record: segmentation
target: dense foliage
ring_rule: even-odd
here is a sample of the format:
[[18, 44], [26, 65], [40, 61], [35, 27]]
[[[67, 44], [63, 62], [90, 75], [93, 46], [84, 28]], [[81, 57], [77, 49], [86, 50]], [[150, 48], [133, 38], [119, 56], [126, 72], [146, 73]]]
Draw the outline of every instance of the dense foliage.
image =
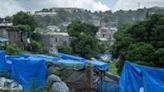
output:
[[[30, 47], [32, 47], [30, 50], [32, 50], [32, 52], [36, 52], [40, 53], [43, 52], [43, 46], [41, 41], [40, 38], [39, 34], [36, 34], [34, 31], [37, 25], [35, 21], [33, 16], [29, 13], [27, 12], [23, 12], [21, 11], [17, 13], [18, 14], [13, 15], [13, 23], [17, 28], [19, 30], [23, 32], [29, 33], [28, 34], [28, 38], [30, 38], [31, 42], [32, 43], [27, 43], [31, 46]], [[29, 51], [29, 47], [25, 47], [28, 48], [27, 51], [28, 49]]]
[[122, 64], [123, 66], [123, 61], [127, 59], [134, 62], [141, 64], [158, 67], [164, 67], [164, 28], [164, 15], [153, 15], [149, 17], [148, 17], [143, 21], [137, 23], [133, 25], [127, 25], [126, 28], [124, 24], [124, 27], [120, 27], [118, 32], [116, 32], [114, 37], [115, 37], [116, 40], [113, 46], [113, 53], [115, 57], [119, 57], [120, 58], [120, 62], [118, 64], [119, 69], [121, 69]]
[[79, 21], [73, 21], [72, 24], [71, 23], [68, 27], [68, 32], [69, 34], [72, 38], [71, 46], [72, 48], [72, 53], [87, 58], [95, 57], [99, 52], [100, 54], [100, 46], [98, 40], [99, 39], [96, 39], [95, 35], [98, 30], [98, 28], [90, 24], [83, 23]]
[[9, 44], [7, 45], [6, 45], [5, 49], [7, 53], [8, 54], [13, 55], [20, 54], [22, 51], [22, 49], [18, 46], [15, 44]]
[[32, 29], [29, 31], [34, 31], [34, 30], [37, 25], [32, 15], [29, 13], [23, 12], [21, 11], [17, 13], [18, 14], [13, 15], [13, 24], [16, 25], [27, 25]]

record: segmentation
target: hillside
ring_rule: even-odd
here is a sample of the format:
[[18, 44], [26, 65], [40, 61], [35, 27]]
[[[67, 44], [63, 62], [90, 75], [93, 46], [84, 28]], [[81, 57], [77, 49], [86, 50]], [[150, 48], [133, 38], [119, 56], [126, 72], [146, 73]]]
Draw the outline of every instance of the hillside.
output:
[[56, 25], [60, 27], [61, 28], [65, 27], [73, 20], [80, 20], [84, 22], [92, 23], [98, 26], [101, 18], [102, 19], [107, 23], [110, 22], [117, 22], [118, 24], [118, 25], [126, 23], [132, 23], [141, 20], [143, 20], [147, 14], [164, 14], [164, 8], [158, 7], [153, 7], [151, 8], [145, 8], [136, 10], [132, 10], [126, 11], [121, 10], [114, 12], [109, 11], [103, 12], [92, 12], [87, 10], [75, 8], [56, 8], [44, 9], [35, 12], [35, 19], [37, 22], [39, 26], [44, 27], [50, 25]]
[[94, 20], [97, 20], [98, 22], [99, 15], [98, 17], [96, 13], [92, 13], [89, 11], [83, 9], [71, 8], [51, 8], [49, 9], [43, 9], [40, 11], [35, 12], [35, 19], [38, 23], [39, 26], [55, 25], [60, 26], [66, 26], [73, 20], [81, 20], [85, 22], [89, 22], [93, 23]]

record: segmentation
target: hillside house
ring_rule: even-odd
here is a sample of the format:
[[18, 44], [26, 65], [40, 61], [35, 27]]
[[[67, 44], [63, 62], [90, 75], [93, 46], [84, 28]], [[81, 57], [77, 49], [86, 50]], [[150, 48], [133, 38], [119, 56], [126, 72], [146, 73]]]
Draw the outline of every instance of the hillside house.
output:
[[13, 27], [12, 23], [9, 23], [5, 21], [5, 20], [4, 18], [2, 22], [2, 19], [0, 19], [0, 37], [4, 39], [6, 39], [6, 41], [8, 41], [10, 43], [14, 43], [18, 45], [23, 46], [23, 43], [26, 38], [26, 36], [22, 34], [24, 34], [25, 33], [21, 32], [21, 30], [18, 30], [14, 25]]
[[47, 52], [52, 52], [58, 49], [59, 48], [63, 47], [61, 46], [69, 45], [70, 43], [70, 35], [69, 37], [68, 33], [62, 32], [40, 32], [41, 39], [44, 44], [44, 50], [49, 51]]

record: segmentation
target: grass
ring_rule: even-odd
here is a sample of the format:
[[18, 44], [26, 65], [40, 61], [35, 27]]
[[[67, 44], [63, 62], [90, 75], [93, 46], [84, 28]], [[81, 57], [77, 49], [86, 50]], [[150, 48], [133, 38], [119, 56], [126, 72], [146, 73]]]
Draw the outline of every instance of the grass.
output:
[[118, 70], [116, 66], [116, 63], [118, 62], [111, 62], [113, 63], [109, 63], [109, 72], [110, 72], [115, 75], [118, 75], [117, 70]]

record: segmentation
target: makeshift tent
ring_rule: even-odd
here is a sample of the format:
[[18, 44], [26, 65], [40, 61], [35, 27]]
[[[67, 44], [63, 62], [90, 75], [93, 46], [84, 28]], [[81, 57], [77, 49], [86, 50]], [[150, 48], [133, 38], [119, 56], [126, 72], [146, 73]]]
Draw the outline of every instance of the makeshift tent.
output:
[[7, 58], [8, 63], [9, 61], [11, 62], [6, 64], [9, 66], [7, 66], [8, 68], [11, 72], [11, 78], [15, 80], [20, 84], [22, 85], [24, 90], [38, 89], [43, 87], [46, 79], [46, 74], [47, 68], [45, 60], [39, 58], [27, 57], [19, 56], [20, 55], [16, 56], [12, 56]]
[[[101, 82], [96, 82], [96, 84], [92, 83], [95, 81], [100, 81], [101, 77], [100, 79], [101, 74], [100, 76], [101, 72], [97, 78], [93, 79], [91, 78], [96, 76], [95, 75], [94, 68], [88, 68], [89, 67], [87, 66], [92, 64], [93, 67], [98, 67], [105, 65], [104, 63], [100, 63], [101, 62], [99, 61], [96, 61], [99, 62], [99, 63], [93, 63], [90, 61], [86, 59], [79, 57], [74, 56], [72, 55], [64, 54], [60, 54], [59, 57], [55, 57], [46, 55], [36, 54], [27, 54], [23, 56], [27, 56], [25, 57], [29, 56], [35, 58], [41, 58], [45, 60], [50, 62], [52, 66], [49, 66], [48, 72], [52, 71], [52, 72], [48, 74], [54, 73], [54, 71], [61, 70], [58, 72], [62, 73], [61, 76], [64, 81], [68, 84], [70, 88], [74, 88], [79, 90], [83, 90], [85, 92], [91, 92], [92, 88], [93, 89], [95, 90], [97, 88], [98, 88], [98, 83], [100, 83]], [[93, 88], [93, 85], [97, 85], [96, 88], [95, 87]], [[58, 74], [56, 71], [55, 74]], [[105, 70], [107, 70], [106, 68]], [[97, 91], [99, 89], [96, 90]], [[98, 68], [95, 68], [96, 69]]]
[[84, 62], [80, 62], [76, 60], [70, 59], [63, 59], [59, 57], [56, 57], [44, 54], [22, 54], [22, 56], [29, 57], [38, 58], [43, 59], [48, 62], [53, 63], [55, 65], [59, 65], [57, 66], [68, 68], [72, 68], [81, 69], [85, 67], [86, 63]]
[[131, 63], [128, 61], [126, 61], [124, 65], [124, 67], [121, 75], [120, 82], [120, 92], [139, 92], [144, 89], [144, 92], [164, 92], [164, 69], [149, 67], [139, 65]]
[[[104, 92], [106, 91], [102, 91], [98, 90], [101, 89], [101, 86], [98, 86], [102, 83], [105, 72], [106, 71], [107, 71], [109, 66], [108, 65], [107, 63], [102, 62], [95, 59], [90, 60], [77, 56], [69, 55], [71, 54], [58, 53], [58, 56], [63, 60], [61, 61], [66, 60], [67, 63], [67, 60], [71, 60], [76, 61], [80, 63], [83, 63], [85, 67], [81, 70], [65, 69], [63, 71], [64, 79], [68, 85], [72, 88], [74, 88], [82, 91], [83, 92]], [[69, 75], [64, 75], [67, 74]], [[109, 89], [108, 91], [110, 91]]]
[[[105, 63], [97, 60], [96, 59], [90, 60], [80, 57], [62, 53], [60, 53], [58, 57], [42, 54], [24, 54], [13, 56], [8, 56], [5, 62], [5, 67], [10, 71], [11, 75], [12, 78], [16, 80], [23, 86], [24, 90], [27, 90], [31, 88], [39, 88], [43, 87], [45, 79], [45, 75], [47, 70], [46, 68], [46, 64], [44, 63], [48, 62], [52, 63], [52, 67], [53, 67], [52, 71], [56, 71], [59, 67], [62, 74], [62, 79], [70, 86], [68, 87], [74, 88], [79, 90], [83, 90], [83, 92], [98, 92], [100, 86], [98, 85], [105, 85], [101, 83], [104, 76], [104, 72], [108, 70], [108, 64]], [[99, 91], [101, 92], [105, 92], [106, 90], [104, 91]], [[51, 68], [51, 66], [48, 67]]]

